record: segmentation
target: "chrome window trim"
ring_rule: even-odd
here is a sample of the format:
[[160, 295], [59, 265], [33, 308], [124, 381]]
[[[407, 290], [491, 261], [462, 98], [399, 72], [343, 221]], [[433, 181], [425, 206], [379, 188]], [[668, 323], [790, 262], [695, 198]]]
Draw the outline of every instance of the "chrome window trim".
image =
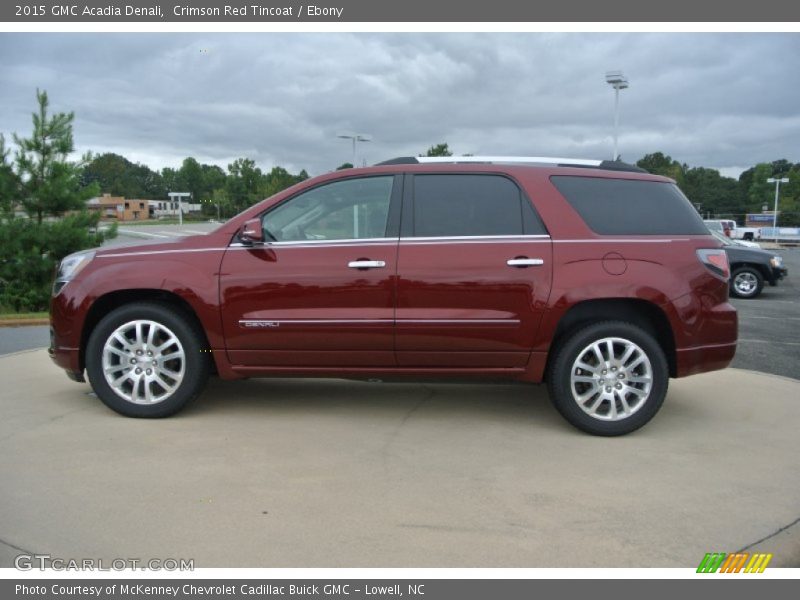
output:
[[285, 247], [351, 246], [356, 245], [383, 245], [401, 243], [422, 243], [473, 242], [535, 241], [548, 241], [552, 238], [544, 233], [535, 235], [504, 235], [482, 236], [446, 236], [424, 237], [396, 237], [349, 239], [314, 240], [292, 241], [270, 241], [249, 245], [238, 242], [232, 242], [228, 248], [241, 248], [250, 249], [254, 248]]
[[488, 240], [492, 241], [495, 240], [499, 241], [512, 240], [549, 240], [550, 236], [546, 234], [524, 235], [488, 235], [466, 236], [408, 236], [400, 237], [400, 242], [417, 241], [470, 241], [474, 240], [481, 241]]

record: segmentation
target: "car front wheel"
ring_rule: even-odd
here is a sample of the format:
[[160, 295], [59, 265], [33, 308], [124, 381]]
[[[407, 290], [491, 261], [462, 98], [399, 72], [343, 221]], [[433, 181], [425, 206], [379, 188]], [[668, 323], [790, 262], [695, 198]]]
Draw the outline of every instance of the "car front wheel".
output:
[[110, 408], [126, 416], [153, 418], [169, 416], [175, 413], [201, 393], [209, 373], [209, 355], [205, 350], [202, 335], [187, 317], [173, 307], [160, 303], [148, 302], [125, 305], [111, 312], [100, 321], [91, 334], [86, 349], [86, 367], [89, 380], [96, 394]]
[[669, 374], [666, 358], [659, 344], [649, 332], [629, 322], [608, 321], [590, 325], [576, 331], [561, 344], [551, 365], [548, 382], [551, 399], [558, 411], [575, 427], [594, 435], [615, 436], [629, 433], [643, 426], [658, 412], [666, 396]]

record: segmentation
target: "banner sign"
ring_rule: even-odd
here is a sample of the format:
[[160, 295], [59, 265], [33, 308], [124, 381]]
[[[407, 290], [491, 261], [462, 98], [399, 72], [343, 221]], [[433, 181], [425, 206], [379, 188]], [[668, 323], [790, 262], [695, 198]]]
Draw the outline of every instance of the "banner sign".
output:
[[783, 22], [800, 21], [800, 3], [788, 3], [783, 0], [763, 0], [757, 4], [734, 0], [709, 0], [699, 3], [693, 0], [674, 0], [668, 3], [649, 3], [638, 0], [609, 0], [600, 3], [587, 0], [576, 2], [520, 2], [516, 0], [494, 0], [487, 2], [472, 0], [451, 1], [409, 0], [402, 2], [382, 2], [371, 0], [300, 0], [265, 1], [261, 0], [230, 0], [224, 4], [210, 0], [185, 0], [181, 2], [166, 0], [86, 0], [79, 2], [48, 0], [33, 0], [29, 2], [18, 0], [0, 4], [0, 21], [36, 23], [53, 22], [269, 22], [273, 21], [316, 22], [660, 22]]
[[221, 580], [178, 579], [124, 580], [113, 579], [81, 580], [76, 579], [0, 580], [0, 597], [5, 599], [22, 598], [41, 600], [79, 600], [90, 598], [105, 600], [178, 600], [204, 599], [249, 600], [384, 600], [403, 597], [407, 600], [451, 600], [522, 599], [567, 597], [631, 599], [644, 597], [655, 598], [707, 598], [711, 595], [733, 600], [757, 597], [792, 597], [792, 580], [739, 578], [716, 578], [712, 585], [708, 575], [702, 575], [705, 581], [694, 579], [649, 580], [645, 579], [623, 580], [596, 579], [576, 580], [533, 579], [521, 580], [460, 580], [446, 579], [410, 580], [361, 579]]

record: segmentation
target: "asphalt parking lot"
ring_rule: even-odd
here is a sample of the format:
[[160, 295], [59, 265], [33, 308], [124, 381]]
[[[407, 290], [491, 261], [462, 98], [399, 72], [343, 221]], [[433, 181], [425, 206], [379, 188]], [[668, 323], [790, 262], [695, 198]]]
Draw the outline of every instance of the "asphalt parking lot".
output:
[[785, 266], [789, 269], [789, 276], [773, 288], [766, 284], [760, 297], [750, 300], [731, 299], [739, 314], [739, 342], [736, 356], [731, 366], [737, 368], [748, 369], [800, 379], [800, 249], [783, 249], [775, 252], [783, 257]]
[[[384, 384], [330, 380], [290, 380], [212, 381], [202, 398], [177, 417], [156, 421], [125, 419], [108, 410], [94, 397], [88, 385], [69, 382], [40, 349], [0, 357], [0, 552], [0, 567], [10, 566], [18, 553], [43, 553], [62, 558], [194, 558], [197, 567], [550, 567], [695, 567], [706, 552], [747, 550], [775, 553], [771, 566], [800, 566], [800, 439], [795, 430], [800, 418], [800, 297], [796, 281], [800, 273], [800, 250], [784, 250], [789, 278], [754, 301], [734, 301], [740, 312], [740, 346], [732, 369], [673, 381], [664, 408], [649, 426], [624, 438], [596, 438], [574, 431], [551, 407], [543, 387], [518, 385]], [[31, 343], [45, 328], [0, 329], [0, 351]]]

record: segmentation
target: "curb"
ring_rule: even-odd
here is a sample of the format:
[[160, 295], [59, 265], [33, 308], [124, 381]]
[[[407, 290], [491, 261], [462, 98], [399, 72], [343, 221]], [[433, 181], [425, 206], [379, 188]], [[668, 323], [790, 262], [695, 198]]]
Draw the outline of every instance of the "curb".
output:
[[49, 325], [49, 318], [32, 318], [30, 319], [12, 319], [0, 320], [0, 327], [13, 327], [36, 326]]

